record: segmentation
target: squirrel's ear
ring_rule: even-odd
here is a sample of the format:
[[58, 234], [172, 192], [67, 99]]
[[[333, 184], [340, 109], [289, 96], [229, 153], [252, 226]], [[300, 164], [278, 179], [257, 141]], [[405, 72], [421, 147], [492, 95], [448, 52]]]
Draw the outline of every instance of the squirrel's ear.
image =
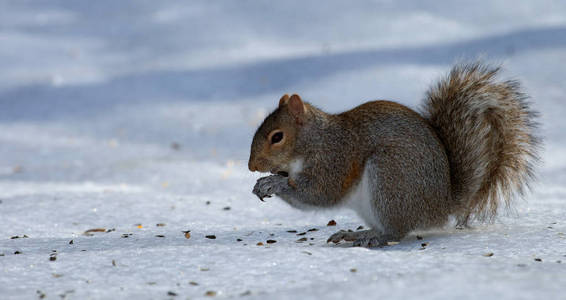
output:
[[279, 107], [280, 107], [287, 104], [289, 100], [289, 95], [287, 94], [285, 94], [280, 98], [279, 103]]
[[306, 108], [303, 102], [300, 97], [296, 94], [294, 94], [289, 98], [288, 103], [289, 112], [294, 116], [298, 123], [303, 123], [306, 110]]

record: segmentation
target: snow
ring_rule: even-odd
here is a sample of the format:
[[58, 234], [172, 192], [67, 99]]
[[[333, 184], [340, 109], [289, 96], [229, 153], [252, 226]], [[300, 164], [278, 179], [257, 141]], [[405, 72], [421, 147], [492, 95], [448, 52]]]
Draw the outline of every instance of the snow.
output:
[[[406, 298], [433, 299], [561, 299], [566, 285], [566, 129], [564, 97], [566, 93], [566, 3], [562, 1], [355, 1], [283, 1], [264, 3], [254, 1], [79, 1], [1, 1], [0, 8], [0, 256], [0, 299], [60, 298], [83, 299], [137, 298], [141, 299], [200, 298], [212, 290], [217, 298], [234, 297], [281, 299]], [[505, 76], [521, 80], [541, 115], [541, 133], [545, 138], [545, 149], [535, 190], [492, 224], [474, 224], [473, 229], [457, 230], [451, 227], [411, 234], [399, 244], [381, 249], [351, 248], [350, 244], [328, 245], [325, 239], [339, 229], [356, 229], [363, 222], [349, 210], [301, 212], [272, 197], [262, 204], [250, 191], [259, 175], [247, 171], [248, 148], [256, 127], [284, 93], [294, 93], [333, 113], [375, 98], [391, 99], [416, 108], [425, 91], [456, 62], [479, 57], [503, 65]], [[84, 235], [84, 231], [96, 228], [111, 230]], [[303, 237], [286, 231], [307, 232]], [[325, 226], [333, 218], [338, 226]]]

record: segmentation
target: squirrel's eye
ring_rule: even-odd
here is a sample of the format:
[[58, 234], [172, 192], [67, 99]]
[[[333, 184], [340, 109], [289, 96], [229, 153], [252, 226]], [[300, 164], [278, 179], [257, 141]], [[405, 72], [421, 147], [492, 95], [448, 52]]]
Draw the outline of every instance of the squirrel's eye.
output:
[[283, 138], [283, 132], [279, 131], [272, 135], [271, 140], [271, 144], [275, 144], [280, 142]]

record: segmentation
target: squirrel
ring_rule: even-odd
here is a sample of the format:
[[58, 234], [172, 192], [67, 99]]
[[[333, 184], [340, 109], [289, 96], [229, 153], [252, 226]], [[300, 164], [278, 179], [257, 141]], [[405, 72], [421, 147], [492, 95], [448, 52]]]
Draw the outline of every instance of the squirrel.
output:
[[534, 168], [539, 159], [540, 138], [536, 134], [538, 113], [530, 109], [527, 95], [522, 92], [519, 83], [514, 80], [501, 81], [497, 79], [500, 68], [478, 62], [455, 65], [449, 74], [428, 90], [419, 113], [399, 103], [384, 100], [368, 102], [340, 114], [329, 114], [303, 100], [297, 94], [282, 96], [278, 106], [260, 125], [253, 138], [248, 166], [250, 171], [269, 172], [273, 174], [258, 179], [252, 191], [261, 199], [275, 195], [292, 206], [301, 209], [348, 207], [354, 210], [370, 229], [352, 232], [342, 230], [330, 236], [327, 242], [352, 241], [354, 246], [380, 247], [400, 240], [413, 230], [442, 226], [455, 217], [457, 227], [466, 227], [471, 219], [483, 221], [492, 220], [502, 202], [508, 207], [514, 197], [523, 195], [534, 177]]

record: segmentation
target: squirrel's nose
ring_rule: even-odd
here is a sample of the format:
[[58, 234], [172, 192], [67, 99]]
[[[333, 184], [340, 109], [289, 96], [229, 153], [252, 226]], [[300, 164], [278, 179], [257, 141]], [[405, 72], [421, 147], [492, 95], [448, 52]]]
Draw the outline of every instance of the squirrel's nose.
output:
[[248, 163], [248, 167], [251, 172], [253, 172], [257, 170], [257, 168], [253, 162], [252, 161], [251, 159]]

